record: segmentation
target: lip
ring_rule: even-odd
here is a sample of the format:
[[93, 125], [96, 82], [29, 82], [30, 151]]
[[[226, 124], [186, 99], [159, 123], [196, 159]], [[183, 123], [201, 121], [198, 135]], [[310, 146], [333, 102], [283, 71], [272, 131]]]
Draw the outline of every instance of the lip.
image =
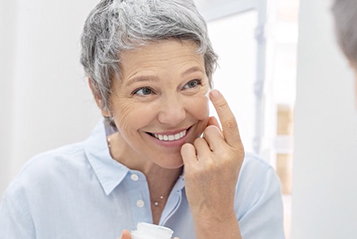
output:
[[[190, 127], [182, 129], [176, 130], [167, 131], [158, 133], [156, 132], [146, 132], [146, 134], [157, 144], [166, 147], [180, 147], [185, 143], [186, 143], [189, 136], [190, 131], [192, 127], [191, 125]], [[166, 141], [160, 140], [153, 136], [154, 134], [167, 135], [174, 135], [179, 133], [186, 130], [186, 135], [181, 138], [177, 140], [170, 141]]]
[[168, 135], [174, 135], [181, 132], [187, 130], [187, 131], [193, 126], [189, 126], [191, 127], [181, 129], [168, 131], [162, 132], [146, 132], [152, 134]]

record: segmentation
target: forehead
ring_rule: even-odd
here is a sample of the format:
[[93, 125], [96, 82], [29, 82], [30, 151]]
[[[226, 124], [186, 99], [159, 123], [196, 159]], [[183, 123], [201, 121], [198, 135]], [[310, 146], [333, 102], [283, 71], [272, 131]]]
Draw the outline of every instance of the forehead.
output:
[[204, 71], [204, 59], [202, 55], [197, 53], [197, 45], [193, 42], [189, 41], [167, 40], [164, 41], [156, 42], [151, 42], [144, 46], [141, 46], [135, 49], [126, 51], [121, 54], [121, 66], [122, 74], [124, 77], [134, 73], [134, 72], [147, 69], [156, 70], [172, 70], [172, 68], [183, 68], [186, 66], [191, 66], [194, 64], [203, 68]]

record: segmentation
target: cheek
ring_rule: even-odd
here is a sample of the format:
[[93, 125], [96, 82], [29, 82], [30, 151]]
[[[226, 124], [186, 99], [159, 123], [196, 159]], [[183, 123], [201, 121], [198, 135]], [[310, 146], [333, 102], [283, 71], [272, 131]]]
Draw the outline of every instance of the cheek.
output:
[[207, 97], [205, 96], [198, 96], [196, 97], [192, 97], [192, 99], [188, 100], [187, 105], [188, 105], [190, 114], [196, 118], [196, 119], [204, 121], [208, 119], [209, 115], [209, 101]]
[[127, 131], [131, 132], [131, 130], [135, 130], [147, 124], [147, 123], [151, 117], [149, 113], [154, 112], [148, 108], [150, 107], [144, 107], [139, 105], [135, 103], [130, 100], [123, 100], [121, 101], [116, 103], [114, 107], [113, 108], [114, 119], [118, 129], [123, 133]]

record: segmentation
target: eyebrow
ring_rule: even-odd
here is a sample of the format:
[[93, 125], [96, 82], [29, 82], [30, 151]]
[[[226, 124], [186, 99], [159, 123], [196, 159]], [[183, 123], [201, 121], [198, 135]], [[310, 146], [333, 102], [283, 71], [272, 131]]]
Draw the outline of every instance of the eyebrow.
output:
[[201, 69], [201, 68], [197, 66], [194, 66], [188, 69], [180, 75], [182, 76], [180, 77], [183, 77], [191, 73], [198, 72], [196, 71], [203, 73], [205, 72]]
[[147, 81], [156, 82], [160, 80], [155, 76], [149, 75], [139, 75], [141, 76], [137, 76], [130, 79], [125, 85], [126, 87], [131, 85], [132, 84], [136, 82], [142, 82]]
[[[128, 80], [128, 82], [124, 85], [127, 87], [136, 82], [142, 82], [146, 81], [157, 82], [160, 80], [155, 76], [151, 75], [139, 75], [141, 76], [136, 76]], [[197, 66], [194, 66], [181, 73], [181, 75], [179, 76], [183, 77], [187, 75], [195, 72], [199, 72], [204, 73], [204, 72], [201, 68]]]

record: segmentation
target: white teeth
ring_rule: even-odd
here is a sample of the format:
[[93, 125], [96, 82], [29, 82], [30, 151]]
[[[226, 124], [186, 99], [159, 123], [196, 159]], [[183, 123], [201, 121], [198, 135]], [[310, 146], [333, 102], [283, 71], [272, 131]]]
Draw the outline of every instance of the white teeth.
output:
[[154, 134], [154, 136], [158, 139], [162, 141], [172, 141], [180, 139], [186, 135], [186, 130], [183, 131], [174, 135], [166, 135]]

